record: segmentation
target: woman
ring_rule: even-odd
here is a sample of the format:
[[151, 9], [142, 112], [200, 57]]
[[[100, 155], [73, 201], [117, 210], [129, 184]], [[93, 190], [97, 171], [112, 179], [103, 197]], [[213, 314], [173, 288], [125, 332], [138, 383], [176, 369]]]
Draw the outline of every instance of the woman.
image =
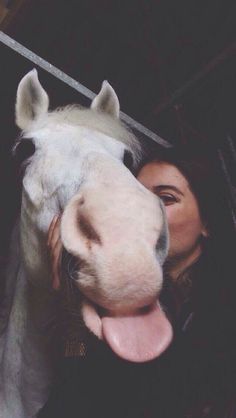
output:
[[[166, 281], [168, 288], [163, 296], [168, 298], [166, 304], [170, 307], [170, 297], [172, 293], [172, 313], [175, 324], [176, 334], [171, 357], [174, 364], [169, 372], [171, 376], [167, 384], [166, 393], [170, 392], [169, 381], [172, 381], [172, 403], [176, 398], [176, 411], [171, 407], [168, 416], [181, 416], [222, 418], [231, 416], [235, 378], [235, 345], [234, 341], [235, 329], [234, 321], [235, 315], [233, 296], [235, 288], [234, 280], [235, 270], [235, 234], [226, 196], [225, 184], [218, 165], [217, 156], [212, 149], [207, 153], [207, 149], [193, 145], [165, 152], [156, 159], [145, 164], [137, 176], [141, 182], [158, 194], [165, 204], [170, 234], [170, 248], [166, 266]], [[178, 194], [176, 188], [180, 189]]]
[[[158, 196], [165, 204], [170, 236], [170, 245], [168, 257], [165, 266], [165, 278], [162, 296], [162, 303], [172, 319], [175, 331], [174, 343], [160, 359], [145, 365], [122, 365], [114, 366], [114, 358], [109, 364], [109, 368], [113, 370], [111, 377], [127, 388], [120, 393], [120, 405], [111, 413], [111, 405], [102, 411], [102, 402], [96, 404], [99, 411], [96, 416], [130, 417], [177, 418], [192, 417], [231, 418], [234, 389], [234, 369], [235, 362], [233, 334], [234, 326], [232, 318], [234, 313], [231, 296], [234, 288], [231, 270], [233, 263], [234, 236], [224, 192], [224, 187], [215, 156], [206, 156], [206, 150], [191, 146], [177, 149], [158, 152], [157, 156], [146, 159], [138, 174], [139, 181]], [[61, 246], [59, 235], [59, 219], [54, 219], [49, 231], [49, 246], [52, 252], [53, 280], [53, 288], [59, 288], [58, 260], [60, 256]], [[116, 398], [110, 393], [109, 398], [114, 403]], [[94, 409], [88, 417], [95, 417]], [[143, 385], [136, 384], [141, 378]], [[103, 365], [100, 372], [105, 371]], [[231, 243], [226, 252], [226, 246]], [[125, 395], [128, 389], [129, 396]]]

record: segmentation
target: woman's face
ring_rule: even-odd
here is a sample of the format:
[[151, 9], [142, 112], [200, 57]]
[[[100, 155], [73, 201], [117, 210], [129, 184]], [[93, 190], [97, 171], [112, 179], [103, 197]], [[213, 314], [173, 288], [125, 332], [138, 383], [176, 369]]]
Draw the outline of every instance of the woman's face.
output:
[[195, 196], [191, 190], [187, 180], [174, 165], [164, 162], [154, 162], [147, 163], [141, 170], [138, 175], [138, 180], [146, 187], [162, 199], [165, 206], [170, 235], [170, 246], [168, 260], [188, 260], [193, 261], [201, 252], [201, 237], [208, 235], [201, 219], [198, 204]]

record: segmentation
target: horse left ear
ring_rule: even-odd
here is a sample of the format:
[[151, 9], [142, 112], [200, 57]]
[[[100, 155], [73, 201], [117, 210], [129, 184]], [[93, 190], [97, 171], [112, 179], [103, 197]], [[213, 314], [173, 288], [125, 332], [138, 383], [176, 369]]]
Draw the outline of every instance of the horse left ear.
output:
[[19, 128], [23, 130], [27, 130], [30, 127], [31, 123], [35, 121], [47, 113], [49, 104], [49, 99], [47, 94], [39, 82], [37, 73], [36, 69], [34, 69], [26, 74], [20, 82], [17, 89], [16, 106], [15, 110], [16, 114], [16, 123]]
[[120, 106], [118, 98], [114, 90], [111, 86], [107, 81], [103, 81], [102, 87], [99, 93], [93, 100], [91, 104], [91, 109], [93, 109], [97, 111], [106, 113], [115, 118], [119, 118]]

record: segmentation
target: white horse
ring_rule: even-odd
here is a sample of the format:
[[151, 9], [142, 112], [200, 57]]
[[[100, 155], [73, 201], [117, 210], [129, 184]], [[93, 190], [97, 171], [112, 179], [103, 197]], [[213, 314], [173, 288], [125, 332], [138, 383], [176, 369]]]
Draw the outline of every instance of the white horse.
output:
[[51, 288], [51, 276], [46, 243], [48, 227], [54, 215], [62, 212], [61, 235], [63, 245], [67, 251], [79, 260], [79, 267], [73, 284], [78, 287], [83, 300], [82, 317], [87, 327], [99, 338], [103, 339], [116, 354], [127, 360], [140, 362], [147, 361], [161, 354], [171, 341], [172, 333], [171, 327], [160, 307], [158, 297], [162, 284], [162, 265], [167, 252], [167, 231], [163, 209], [158, 199], [136, 180], [124, 163], [128, 160], [135, 166], [140, 158], [140, 147], [137, 140], [119, 121], [119, 101], [113, 89], [107, 82], [103, 83], [101, 91], [92, 102], [90, 109], [82, 109], [75, 105], [48, 112], [49, 100], [37, 77], [37, 73], [34, 69], [22, 79], [18, 87], [16, 105], [16, 123], [23, 132], [15, 147], [15, 153], [26, 154], [20, 223], [15, 229], [13, 236], [11, 261], [8, 268], [6, 293], [1, 311], [0, 338], [0, 418], [33, 418], [47, 399], [53, 374], [51, 353], [52, 335], [47, 326], [49, 319], [56, 314], [55, 292]]

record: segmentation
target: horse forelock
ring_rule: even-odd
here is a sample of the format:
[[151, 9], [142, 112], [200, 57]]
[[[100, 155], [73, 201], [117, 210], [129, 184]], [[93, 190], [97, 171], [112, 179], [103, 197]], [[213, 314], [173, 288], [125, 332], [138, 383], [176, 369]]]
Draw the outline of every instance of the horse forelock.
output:
[[99, 132], [117, 140], [127, 145], [132, 152], [135, 165], [139, 162], [142, 156], [142, 148], [140, 143], [136, 137], [131, 131], [127, 125], [126, 125], [119, 119], [112, 117], [108, 114], [100, 112], [90, 109], [84, 108], [79, 105], [67, 105], [69, 106], [62, 107], [48, 113], [48, 117], [50, 122], [57, 123], [68, 123], [71, 125], [86, 127]]

